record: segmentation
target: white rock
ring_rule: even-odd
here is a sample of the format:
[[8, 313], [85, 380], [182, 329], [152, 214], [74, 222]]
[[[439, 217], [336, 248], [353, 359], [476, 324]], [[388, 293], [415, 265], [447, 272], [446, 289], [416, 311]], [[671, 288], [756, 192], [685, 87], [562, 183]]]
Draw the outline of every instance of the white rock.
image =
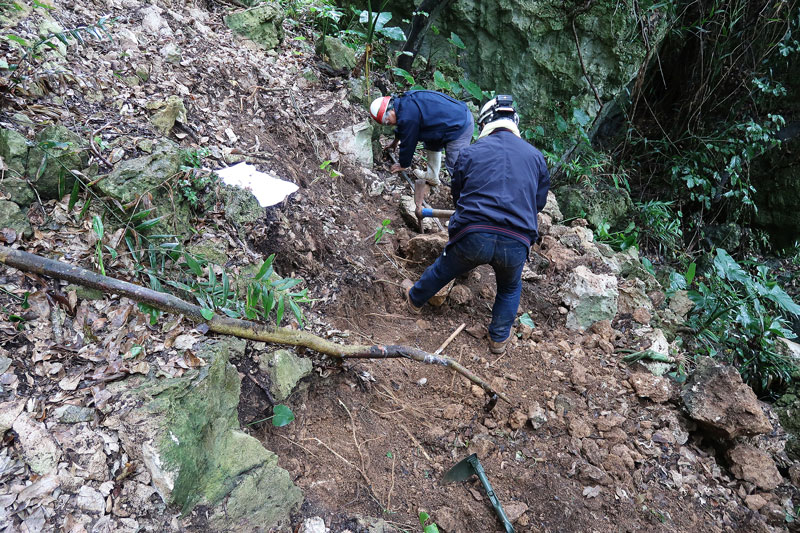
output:
[[305, 520], [302, 524], [300, 528], [299, 533], [326, 533], [330, 531], [325, 525], [324, 520], [320, 517], [313, 517]]
[[0, 433], [3, 433], [12, 427], [15, 421], [25, 407], [25, 400], [19, 400], [17, 401], [13, 401], [0, 403]]
[[611, 320], [617, 313], [619, 296], [616, 276], [596, 274], [581, 264], [570, 275], [562, 287], [562, 299], [569, 309], [566, 321], [567, 327], [571, 329], [585, 328], [600, 320]]
[[17, 417], [12, 427], [18, 436], [22, 447], [22, 454], [25, 461], [35, 473], [42, 475], [55, 472], [61, 456], [61, 450], [51, 437], [43, 424], [35, 421], [26, 413]]
[[331, 133], [330, 137], [339, 152], [344, 156], [353, 162], [366, 167], [372, 167], [373, 163], [372, 144], [372, 125], [365, 121]]
[[104, 513], [106, 506], [105, 499], [100, 492], [88, 486], [84, 486], [79, 489], [77, 500], [77, 507], [86, 512], [99, 513]]
[[173, 491], [176, 476], [174, 472], [167, 470], [161, 460], [160, 456], [156, 447], [154, 447], [151, 440], [142, 444], [142, 457], [144, 464], [151, 476], [153, 485], [165, 503], [170, 501], [171, 492]]
[[173, 344], [173, 347], [178, 350], [184, 350], [191, 349], [198, 342], [198, 338], [188, 334], [178, 335]]
[[51, 493], [60, 485], [58, 477], [51, 474], [40, 478], [34, 483], [26, 487], [19, 494], [18, 501], [25, 502], [38, 499]]
[[114, 488], [116, 486], [115, 485], [114, 481], [109, 480], [101, 484], [99, 488], [99, 492], [105, 497], [109, 497], [108, 496]]

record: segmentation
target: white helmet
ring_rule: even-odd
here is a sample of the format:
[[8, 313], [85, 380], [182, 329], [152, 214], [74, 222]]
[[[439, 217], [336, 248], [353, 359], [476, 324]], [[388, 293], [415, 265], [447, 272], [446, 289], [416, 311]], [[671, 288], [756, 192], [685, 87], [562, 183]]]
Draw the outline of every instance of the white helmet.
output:
[[392, 96], [385, 96], [374, 99], [370, 106], [370, 114], [373, 119], [380, 124], [385, 124], [386, 113], [391, 107]]
[[496, 97], [488, 101], [481, 109], [478, 120], [479, 127], [483, 128], [488, 124], [497, 120], [511, 120], [516, 126], [519, 122], [519, 118], [513, 106], [513, 97], [510, 95], [497, 95]]

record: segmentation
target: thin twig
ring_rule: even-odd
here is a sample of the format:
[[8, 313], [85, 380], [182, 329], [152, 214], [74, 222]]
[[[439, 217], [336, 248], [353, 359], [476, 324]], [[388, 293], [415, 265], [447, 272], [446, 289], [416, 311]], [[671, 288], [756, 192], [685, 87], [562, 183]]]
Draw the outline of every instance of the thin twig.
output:
[[281, 434], [275, 434], [279, 437], [282, 438], [288, 442], [300, 448], [313, 457], [318, 459], [318, 456], [317, 456], [311, 451], [305, 447], [298, 443]]
[[426, 459], [430, 462], [432, 460], [425, 450], [419, 442], [405, 425], [401, 423], [402, 424], [398, 424], [406, 433], [414, 444], [421, 452]]
[[392, 461], [391, 480], [390, 487], [388, 492], [387, 499], [386, 509], [391, 511], [391, 497], [395, 482], [395, 473], [396, 455], [392, 453]]
[[466, 323], [462, 323], [442, 344], [433, 354], [437, 355], [441, 354], [443, 351], [465, 327]]

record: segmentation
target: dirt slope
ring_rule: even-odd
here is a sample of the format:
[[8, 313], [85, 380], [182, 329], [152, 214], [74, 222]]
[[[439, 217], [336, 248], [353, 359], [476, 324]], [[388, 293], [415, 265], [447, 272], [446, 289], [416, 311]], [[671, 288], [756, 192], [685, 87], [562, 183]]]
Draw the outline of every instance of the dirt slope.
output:
[[[80, 0], [61, 4], [55, 14], [64, 28], [86, 23], [109, 11], [116, 17], [115, 42], [91, 42], [69, 57], [70, 76], [49, 76], [45, 95], [17, 99], [2, 114], [3, 125], [32, 132], [47, 120], [57, 120], [87, 136], [100, 136], [109, 146], [106, 159], [138, 155], [138, 141], [158, 136], [150, 124], [147, 103], [179, 93], [189, 109], [187, 123], [170, 134], [185, 146], [212, 146], [217, 166], [246, 156], [260, 167], [302, 186], [285, 204], [269, 209], [262, 221], [246, 229], [250, 248], [264, 254], [276, 253], [281, 274], [302, 277], [317, 302], [308, 311], [316, 329], [358, 343], [405, 344], [433, 351], [462, 323], [477, 336], [462, 331], [445, 351], [504, 390], [515, 405], [500, 403], [488, 413], [484, 394], [445, 370], [401, 360], [341, 364], [313, 353], [317, 372], [289, 402], [298, 419], [279, 430], [262, 424], [248, 429], [277, 454], [307, 498], [294, 523], [321, 515], [333, 532], [363, 531], [356, 516], [379, 517], [399, 531], [418, 531], [417, 512], [426, 509], [446, 532], [503, 531], [477, 481], [444, 486], [438, 480], [453, 463], [476, 451], [498, 495], [520, 531], [766, 531], [785, 528], [785, 508], [795, 489], [787, 483], [763, 497], [772, 514], [753, 511], [744, 502], [757, 488], [733, 479], [711, 445], [682, 414], [676, 393], [663, 404], [636, 397], [629, 382], [631, 372], [613, 349], [637, 346], [630, 317], [583, 334], [565, 329], [559, 290], [566, 274], [579, 263], [603, 269], [585, 255], [543, 270], [540, 279], [524, 282], [521, 311], [528, 311], [537, 326], [529, 338], [517, 338], [503, 357], [492, 356], [479, 332], [489, 321], [494, 285], [492, 270], [483, 267], [461, 281], [474, 295], [469, 304], [426, 308], [420, 317], [407, 314], [398, 287], [403, 278], [415, 279], [427, 265], [405, 259], [400, 248], [414, 233], [403, 225], [398, 202], [410, 187], [380, 164], [366, 170], [344, 162], [335, 165], [342, 176], [332, 177], [318, 167], [334, 150], [327, 134], [368, 117], [347, 100], [346, 80], [321, 73], [303, 29], [285, 22], [286, 38], [276, 53], [267, 54], [233, 37], [223, 24], [220, 11], [178, 2], [159, 4], [171, 34], [157, 30], [143, 41], [125, 43], [126, 31], [142, 31], [143, 16], [138, 1], [89, 2]], [[55, 322], [45, 313], [32, 333], [22, 334], [6, 323], [2, 346], [16, 367], [16, 390], [47, 404], [87, 401], [92, 391], [58, 388], [59, 381], [80, 371], [98, 383], [114, 370], [70, 354], [55, 355], [46, 343]], [[90, 266], [94, 244], [81, 226], [64, 213], [64, 202], [34, 207], [28, 217], [39, 226], [28, 251], [67, 248], [75, 262]], [[202, 508], [183, 518], [161, 510], [152, 492], [129, 517], [148, 530], [203, 531]], [[79, 531], [67, 517], [80, 514], [69, 500], [41, 503], [41, 528]], [[264, 394], [245, 378], [239, 418], [244, 424], [263, 417]], [[130, 331], [137, 339], [164, 338], [131, 305]], [[3, 484], [11, 493], [35, 478], [22, 469], [6, 469]], [[41, 283], [4, 269], [2, 280], [12, 293]], [[197, 225], [198, 234], [228, 240], [211, 214]], [[371, 236], [382, 219], [390, 217], [397, 232], [376, 245]], [[9, 532], [34, 515], [28, 509], [6, 510]], [[99, 317], [118, 311], [122, 303], [103, 300], [86, 308]], [[119, 476], [126, 459], [111, 451], [107, 479]], [[163, 357], [164, 366], [177, 374], [189, 366], [184, 359]], [[146, 65], [150, 80], [137, 86], [123, 81]], [[168, 43], [180, 46], [182, 60], [170, 63], [162, 53]], [[242, 373], [254, 372], [255, 361], [250, 357], [235, 362]], [[244, 263], [243, 250], [229, 248], [231, 267]], [[32, 30], [41, 13], [22, 21], [16, 31]], [[383, 192], [370, 196], [372, 181], [385, 181]], [[433, 203], [448, 208], [445, 186]], [[14, 311], [18, 303], [7, 297], [3, 304]], [[53, 314], [57, 304], [41, 302]], [[144, 487], [150, 482], [134, 469]]]

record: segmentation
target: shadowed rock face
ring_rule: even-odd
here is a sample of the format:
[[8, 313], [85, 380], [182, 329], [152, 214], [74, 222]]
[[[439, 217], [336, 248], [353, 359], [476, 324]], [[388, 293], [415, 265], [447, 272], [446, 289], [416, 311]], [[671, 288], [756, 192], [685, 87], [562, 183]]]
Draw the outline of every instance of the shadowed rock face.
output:
[[[537, 123], [552, 122], [554, 108], [571, 114], [571, 109], [581, 109], [593, 117], [600, 109], [586, 76], [604, 103], [613, 100], [635, 77], [642, 63], [647, 60], [647, 52], [636, 17], [613, 2], [605, 1], [593, 2], [588, 10], [571, 18], [572, 3], [565, 9], [563, 2], [552, 0], [525, 1], [519, 0], [500, 0], [489, 2], [474, 0], [462, 0], [451, 5], [443, 14], [441, 36], [448, 37], [452, 31], [462, 38], [466, 46], [459, 59], [468, 77], [484, 89], [513, 94], [525, 116]], [[665, 29], [666, 16], [656, 10], [647, 13], [650, 45], [657, 46]], [[576, 43], [576, 34], [579, 42], [585, 73]]]

